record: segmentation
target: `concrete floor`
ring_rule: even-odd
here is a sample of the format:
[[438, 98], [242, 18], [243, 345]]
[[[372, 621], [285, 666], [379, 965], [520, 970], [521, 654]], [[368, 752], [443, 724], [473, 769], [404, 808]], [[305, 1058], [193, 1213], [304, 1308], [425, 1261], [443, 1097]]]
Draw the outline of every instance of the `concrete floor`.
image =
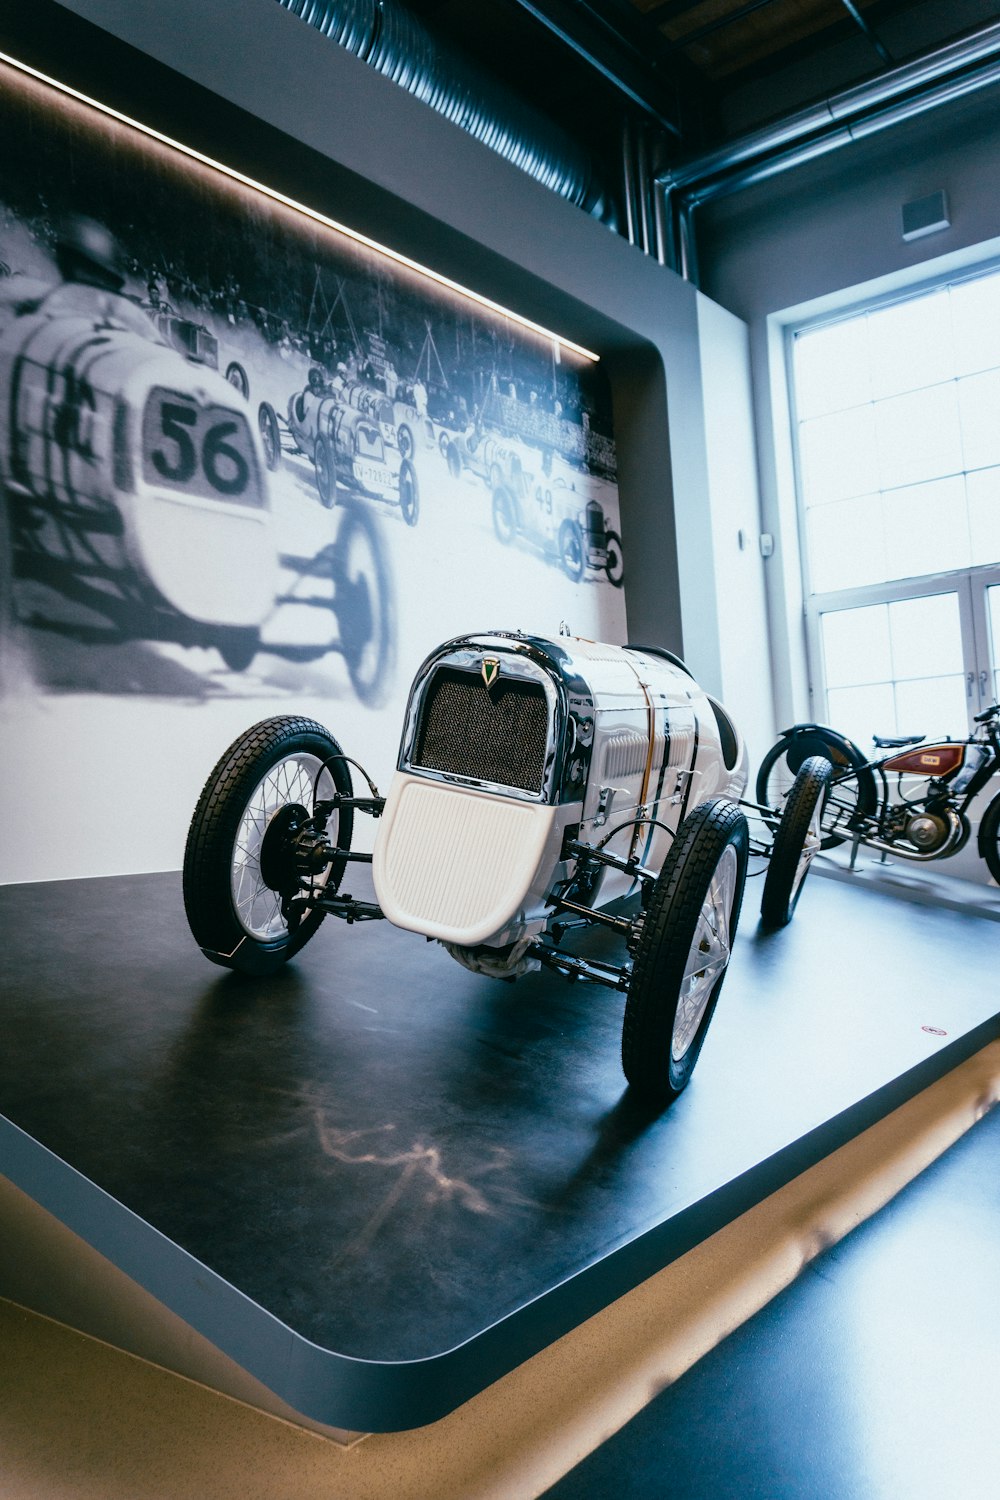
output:
[[[822, 1496], [826, 1500], [919, 1500], [991, 1492], [998, 1455], [994, 1422], [965, 1474], [941, 1457], [969, 1451], [962, 1435], [994, 1409], [998, 1385], [995, 1332], [982, 1322], [969, 1379], [970, 1300], [947, 1295], [931, 1332], [902, 1306], [875, 1325], [857, 1352], [866, 1362], [867, 1448], [851, 1428], [853, 1467], [845, 1471], [836, 1429], [819, 1445], [815, 1433], [836, 1414], [836, 1393], [852, 1388], [851, 1341], [841, 1332], [837, 1371], [819, 1374], [799, 1291], [813, 1282], [826, 1292], [833, 1327], [856, 1309], [858, 1282], [845, 1275], [839, 1290], [824, 1261], [775, 1302], [808, 1263], [877, 1211], [953, 1143], [1000, 1098], [1000, 1046], [996, 1042], [654, 1277], [433, 1426], [337, 1445], [12, 1305], [0, 1302], [0, 1493], [4, 1500], [346, 1500], [528, 1500], [554, 1485], [561, 1500], [589, 1500], [611, 1494], [703, 1500]], [[985, 1313], [1000, 1267], [1000, 1204], [989, 1215], [979, 1204], [976, 1236], [961, 1229], [970, 1171], [995, 1172], [1000, 1115], [967, 1138], [977, 1157], [954, 1176], [945, 1157], [891, 1245], [872, 1251], [891, 1287], [896, 1257], [933, 1240], [936, 1224], [954, 1232], [953, 1280], [976, 1284]], [[913, 1407], [913, 1352], [939, 1377], [932, 1400]], [[781, 1379], [797, 1382], [796, 1365], [809, 1377], [789, 1404]], [[761, 1408], [745, 1394], [757, 1388], [771, 1418], [761, 1438]], [[848, 1265], [856, 1235], [838, 1251], [837, 1266]], [[937, 1462], [925, 1463], [917, 1441], [923, 1433]], [[895, 1207], [868, 1226], [874, 1231], [897, 1211]], [[921, 1295], [912, 1275], [905, 1287], [912, 1298]], [[741, 1446], [735, 1410], [746, 1418]], [[840, 1470], [821, 1463], [840, 1452]], [[814, 1426], [799, 1428], [805, 1409]]]

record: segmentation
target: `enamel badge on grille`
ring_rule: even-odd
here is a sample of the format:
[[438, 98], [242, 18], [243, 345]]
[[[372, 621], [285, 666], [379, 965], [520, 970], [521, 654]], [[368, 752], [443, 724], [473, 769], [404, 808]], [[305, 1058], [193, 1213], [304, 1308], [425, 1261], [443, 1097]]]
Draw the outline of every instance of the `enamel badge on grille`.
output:
[[498, 680], [500, 671], [500, 663], [498, 659], [493, 657], [483, 657], [481, 669], [481, 674], [487, 690], [491, 690]]

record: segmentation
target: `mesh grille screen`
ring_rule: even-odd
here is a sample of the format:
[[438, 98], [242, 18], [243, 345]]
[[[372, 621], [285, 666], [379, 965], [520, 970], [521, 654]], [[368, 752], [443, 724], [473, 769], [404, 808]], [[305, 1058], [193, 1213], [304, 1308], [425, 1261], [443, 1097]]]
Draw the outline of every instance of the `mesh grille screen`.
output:
[[425, 695], [414, 763], [430, 769], [536, 792], [542, 792], [549, 711], [541, 683], [502, 677], [489, 692], [479, 675], [448, 668], [439, 668]]

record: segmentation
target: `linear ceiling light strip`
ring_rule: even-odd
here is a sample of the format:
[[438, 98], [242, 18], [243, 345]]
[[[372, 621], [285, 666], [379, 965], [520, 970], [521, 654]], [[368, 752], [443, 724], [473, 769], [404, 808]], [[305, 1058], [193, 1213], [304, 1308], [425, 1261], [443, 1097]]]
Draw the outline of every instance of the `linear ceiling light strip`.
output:
[[591, 362], [600, 362], [598, 354], [398, 252], [223, 163], [109, 106], [1, 51], [0, 61], [76, 100], [81, 102], [200, 163], [207, 166], [371, 250], [498, 315], [509, 319], [524, 328]]

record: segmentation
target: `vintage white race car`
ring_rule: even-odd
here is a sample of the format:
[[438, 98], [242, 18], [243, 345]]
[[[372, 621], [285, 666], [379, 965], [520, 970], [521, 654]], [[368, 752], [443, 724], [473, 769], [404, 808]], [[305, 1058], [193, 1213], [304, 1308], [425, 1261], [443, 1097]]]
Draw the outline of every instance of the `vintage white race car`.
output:
[[[283, 716], [258, 723], [229, 747], [208, 778], [192, 820], [184, 862], [184, 900], [193, 935], [210, 960], [249, 974], [270, 973], [301, 948], [328, 913], [353, 921], [377, 917], [440, 942], [463, 966], [490, 976], [513, 978], [541, 965], [626, 992], [622, 1058], [627, 1078], [641, 1095], [662, 1106], [685, 1086], [701, 1048], [727, 967], [742, 899], [750, 836], [739, 802], [747, 780], [746, 747], [728, 715], [668, 652], [562, 637], [553, 640], [499, 631], [449, 640], [423, 663], [411, 689], [396, 772], [385, 799], [369, 780], [366, 795], [355, 796], [348, 760], [327, 730], [313, 720]], [[621, 961], [582, 956], [563, 940], [580, 925], [608, 927], [625, 942]], [[338, 894], [345, 868], [351, 860], [372, 860], [376, 904]], [[373, 855], [351, 852], [353, 818], [361, 810], [378, 818]]]

